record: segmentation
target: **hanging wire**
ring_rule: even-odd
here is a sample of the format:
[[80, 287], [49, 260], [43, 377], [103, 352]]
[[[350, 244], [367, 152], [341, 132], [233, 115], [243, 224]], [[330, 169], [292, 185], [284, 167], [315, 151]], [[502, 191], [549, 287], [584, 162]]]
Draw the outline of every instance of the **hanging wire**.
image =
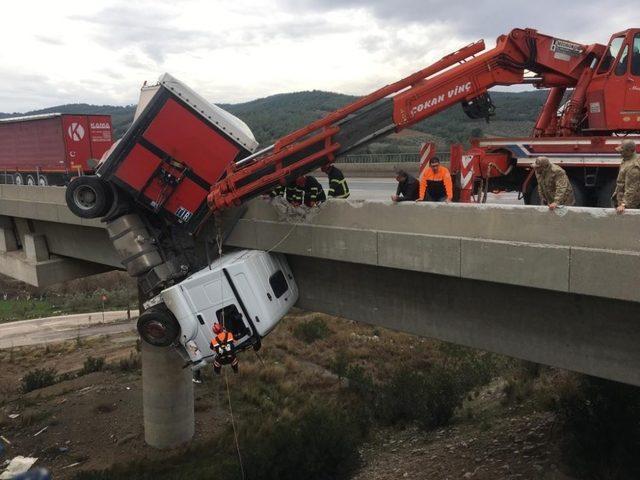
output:
[[244, 469], [243, 462], [240, 449], [239, 444], [238, 436], [236, 428], [235, 420], [233, 412], [229, 385], [226, 368], [224, 371], [224, 375], [226, 386], [228, 401], [229, 408], [232, 425], [234, 436], [237, 455], [238, 457], [240, 470], [242, 479], [245, 480], [245, 474]]

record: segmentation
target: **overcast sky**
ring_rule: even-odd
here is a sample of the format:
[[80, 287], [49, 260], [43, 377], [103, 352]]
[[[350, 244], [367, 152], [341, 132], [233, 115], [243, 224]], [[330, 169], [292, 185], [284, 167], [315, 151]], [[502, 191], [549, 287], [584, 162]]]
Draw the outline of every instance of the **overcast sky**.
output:
[[491, 48], [497, 36], [515, 27], [531, 27], [562, 38], [588, 43], [606, 43], [613, 32], [640, 25], [638, 0], [525, 1], [489, 2], [466, 0], [285, 0], [168, 1], [72, 0], [44, 1], [20, 0], [3, 2], [0, 33], [0, 111], [23, 111], [74, 102], [124, 105], [136, 102], [139, 86], [146, 80], [152, 82], [164, 71], [171, 73], [215, 103], [244, 101], [277, 93], [317, 89], [360, 95], [417, 70], [472, 41], [483, 37]]

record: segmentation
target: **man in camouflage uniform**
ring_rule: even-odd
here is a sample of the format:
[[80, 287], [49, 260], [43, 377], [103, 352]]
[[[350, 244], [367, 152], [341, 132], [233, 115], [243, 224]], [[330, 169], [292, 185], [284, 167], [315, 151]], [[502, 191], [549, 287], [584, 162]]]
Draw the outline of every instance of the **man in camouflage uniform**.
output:
[[636, 152], [636, 146], [634, 140], [624, 140], [616, 150], [622, 155], [622, 161], [616, 183], [616, 188], [613, 195], [613, 199], [616, 205], [616, 210], [619, 214], [624, 213], [626, 208], [635, 209], [640, 208], [640, 157]]
[[571, 206], [575, 203], [574, 195], [572, 187], [566, 172], [560, 167], [551, 163], [547, 157], [538, 157], [534, 164], [534, 169], [536, 177], [540, 199], [543, 203], [548, 205], [549, 209], [553, 210], [561, 205]]

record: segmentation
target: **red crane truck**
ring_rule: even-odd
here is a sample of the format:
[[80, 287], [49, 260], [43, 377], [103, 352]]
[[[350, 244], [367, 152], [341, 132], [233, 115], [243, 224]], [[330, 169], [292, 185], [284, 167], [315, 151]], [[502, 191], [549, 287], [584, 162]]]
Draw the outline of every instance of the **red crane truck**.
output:
[[20, 185], [66, 185], [71, 177], [93, 173], [101, 157], [112, 146], [112, 134], [111, 117], [107, 115], [95, 115], [50, 113], [46, 114], [0, 119], [0, 180], [4, 183]]
[[[215, 106], [166, 73], [155, 87], [144, 87], [134, 123], [99, 165], [94, 176], [82, 176], [71, 182], [67, 189], [67, 204], [77, 215], [88, 218], [104, 217], [114, 225], [126, 213], [141, 218], [130, 225], [143, 225], [152, 241], [146, 247], [156, 255], [140, 268], [134, 269], [137, 276], [147, 276], [149, 291], [179, 280], [199, 266], [184, 258], [185, 247], [173, 237], [179, 229], [195, 238], [209, 217], [287, 183], [379, 137], [402, 130], [457, 103], [472, 118], [488, 118], [496, 112], [487, 90], [497, 85], [529, 84], [550, 90], [532, 138], [515, 141], [511, 139], [483, 139], [476, 142], [471, 150], [454, 155], [452, 168], [458, 179], [460, 201], [469, 201], [480, 179], [521, 189], [530, 203], [535, 193], [530, 167], [532, 157], [542, 153], [571, 168], [572, 181], [578, 193], [589, 188], [601, 193], [609, 187], [617, 164], [614, 149], [625, 138], [640, 138], [640, 28], [614, 34], [608, 46], [598, 44], [584, 45], [546, 35], [531, 29], [516, 29], [498, 38], [496, 47], [486, 51], [483, 40], [469, 45], [405, 78], [382, 88], [282, 138], [273, 145], [256, 152], [257, 144], [246, 124]], [[139, 243], [128, 252], [138, 262], [144, 256]]]

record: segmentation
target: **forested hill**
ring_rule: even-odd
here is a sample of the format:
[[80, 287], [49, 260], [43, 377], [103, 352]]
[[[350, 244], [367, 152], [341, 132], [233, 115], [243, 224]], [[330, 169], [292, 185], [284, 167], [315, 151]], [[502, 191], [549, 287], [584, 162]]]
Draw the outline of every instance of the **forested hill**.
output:
[[[442, 149], [446, 148], [451, 142], [466, 142], [470, 136], [522, 136], [530, 133], [545, 97], [545, 92], [534, 91], [515, 93], [493, 92], [492, 97], [497, 108], [497, 114], [488, 125], [484, 120], [469, 120], [458, 105], [444, 112], [424, 121], [407, 131], [379, 141], [366, 147], [366, 151], [374, 153], [388, 153], [402, 151], [415, 151], [417, 145], [427, 139], [435, 140]], [[244, 120], [251, 128], [261, 145], [270, 144], [276, 139], [356, 99], [357, 97], [322, 91], [306, 91], [274, 95], [244, 103], [234, 104], [220, 104], [220, 106]], [[120, 106], [77, 104], [67, 104], [45, 109], [21, 113], [0, 113], [0, 118], [21, 115], [29, 115], [54, 112], [71, 113], [111, 114], [116, 137], [120, 137], [131, 122], [135, 106]]]

